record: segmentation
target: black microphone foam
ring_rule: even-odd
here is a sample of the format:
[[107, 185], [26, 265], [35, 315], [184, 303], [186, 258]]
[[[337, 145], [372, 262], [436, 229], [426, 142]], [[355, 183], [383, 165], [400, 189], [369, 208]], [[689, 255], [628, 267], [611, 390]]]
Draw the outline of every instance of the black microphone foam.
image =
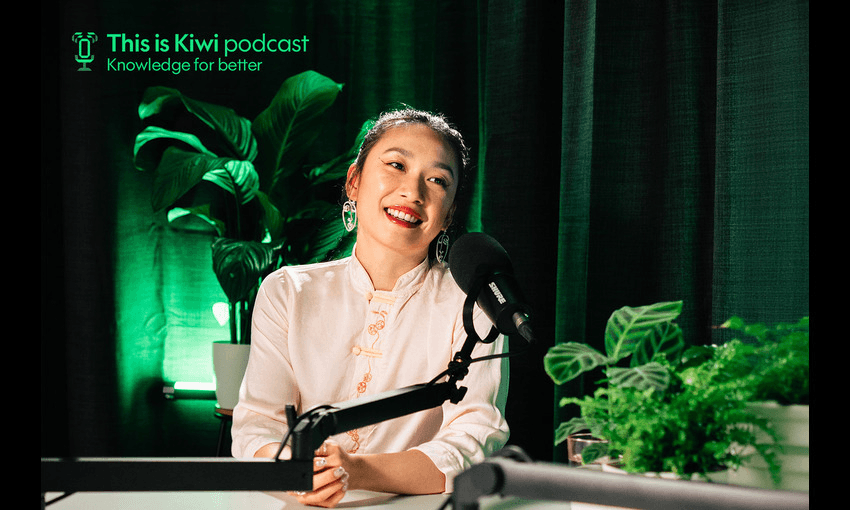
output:
[[477, 277], [496, 272], [513, 273], [512, 263], [505, 249], [492, 237], [483, 233], [473, 232], [462, 235], [454, 244], [449, 254], [449, 267], [454, 278], [459, 287], [467, 294], [472, 290], [471, 288]]
[[506, 335], [520, 334], [530, 342], [534, 341], [528, 314], [528, 308], [513, 274], [513, 267], [507, 252], [495, 239], [483, 233], [467, 233], [459, 238], [454, 244], [449, 254], [449, 267], [456, 282], [463, 292], [476, 299], [478, 304], [500, 332]]

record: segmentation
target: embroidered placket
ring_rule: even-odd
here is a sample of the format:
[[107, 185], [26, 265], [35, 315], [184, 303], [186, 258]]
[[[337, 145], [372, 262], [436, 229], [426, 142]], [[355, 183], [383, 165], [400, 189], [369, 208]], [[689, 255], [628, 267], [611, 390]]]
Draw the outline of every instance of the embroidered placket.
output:
[[[367, 358], [366, 369], [361, 379], [356, 386], [357, 398], [365, 393], [372, 379], [372, 359], [381, 358], [383, 354], [379, 348], [382, 337], [382, 332], [386, 326], [386, 322], [389, 312], [389, 308], [395, 303], [395, 297], [371, 293], [366, 296], [370, 301], [370, 321], [366, 326], [363, 341], [366, 345], [359, 344], [352, 347], [352, 353], [356, 356], [363, 356]], [[356, 453], [361, 445], [360, 430], [352, 430], [346, 432], [355, 445], [347, 451], [351, 454]]]

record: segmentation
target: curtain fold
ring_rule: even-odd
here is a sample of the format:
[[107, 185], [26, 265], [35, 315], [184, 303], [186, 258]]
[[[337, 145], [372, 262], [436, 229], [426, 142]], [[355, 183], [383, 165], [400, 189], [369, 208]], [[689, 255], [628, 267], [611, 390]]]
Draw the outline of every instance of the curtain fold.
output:
[[[556, 290], [553, 281], [557, 266], [558, 248], [556, 242], [561, 199], [559, 195], [561, 136], [561, 80], [563, 32], [563, 7], [557, 3], [522, 3], [492, 0], [479, 2], [479, 17], [483, 31], [478, 38], [483, 41], [479, 74], [479, 136], [477, 153], [478, 175], [476, 188], [478, 208], [470, 210], [480, 229], [499, 241], [511, 257], [515, 273], [535, 317], [535, 334], [540, 340], [526, 354], [511, 358], [511, 380], [506, 415], [512, 430], [512, 443], [523, 446], [533, 458], [548, 458], [551, 454], [550, 426], [553, 412], [552, 403], [553, 387], [542, 370], [542, 358], [547, 348], [555, 342]], [[511, 338], [513, 349], [521, 348], [522, 338]]]
[[[586, 338], [587, 286], [590, 233], [591, 183], [593, 149], [595, 36], [596, 32], [596, 2], [574, 1], [566, 2], [564, 14], [563, 91], [561, 119], [560, 203], [558, 221], [556, 290], [556, 310], [562, 311], [560, 318], [555, 320], [555, 339], [560, 342]], [[584, 393], [583, 379], [577, 379], [557, 388], [554, 405], [558, 409], [558, 401], [562, 395], [579, 395]], [[555, 412], [552, 430], [566, 417], [562, 412]], [[556, 460], [566, 460], [566, 456], [555, 455]]]
[[744, 316], [753, 321], [794, 321], [809, 311], [809, 11], [807, 1], [788, 0], [761, 5], [751, 5], [719, 1], [719, 20], [717, 106], [717, 158], [713, 278], [716, 291], [712, 305], [714, 320], [722, 321], [732, 314]]

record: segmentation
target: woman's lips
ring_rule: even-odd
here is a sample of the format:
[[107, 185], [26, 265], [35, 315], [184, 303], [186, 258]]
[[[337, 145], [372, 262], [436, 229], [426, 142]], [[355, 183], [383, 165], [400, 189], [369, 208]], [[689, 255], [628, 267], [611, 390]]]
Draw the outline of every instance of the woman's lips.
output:
[[398, 225], [408, 228], [414, 228], [422, 222], [421, 217], [414, 210], [404, 207], [390, 207], [385, 209], [386, 216], [389, 220]]

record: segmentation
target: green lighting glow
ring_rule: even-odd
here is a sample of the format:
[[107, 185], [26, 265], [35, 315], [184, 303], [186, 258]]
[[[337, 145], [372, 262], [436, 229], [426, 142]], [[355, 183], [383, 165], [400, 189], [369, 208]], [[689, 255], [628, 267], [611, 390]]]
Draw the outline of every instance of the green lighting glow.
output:
[[174, 382], [174, 390], [182, 390], [205, 391], [215, 391], [216, 387], [216, 383], [198, 382]]
[[229, 320], [229, 307], [228, 303], [224, 302], [215, 302], [212, 307], [213, 313], [219, 325], [224, 326]]

